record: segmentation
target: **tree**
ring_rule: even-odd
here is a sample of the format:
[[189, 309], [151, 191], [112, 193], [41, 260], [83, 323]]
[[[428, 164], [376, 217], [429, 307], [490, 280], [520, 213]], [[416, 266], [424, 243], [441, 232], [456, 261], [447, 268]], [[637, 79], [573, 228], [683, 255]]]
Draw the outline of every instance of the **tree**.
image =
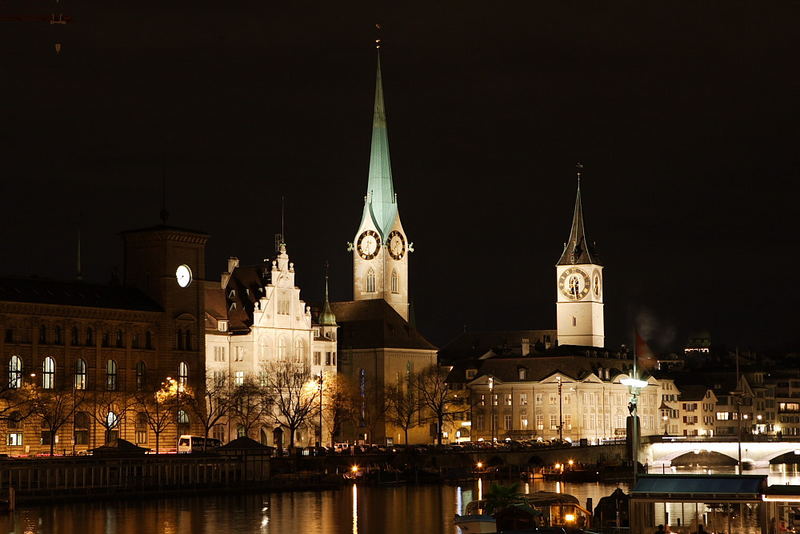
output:
[[233, 396], [231, 389], [229, 377], [226, 375], [213, 376], [207, 375], [205, 388], [202, 394], [196, 394], [188, 398], [188, 404], [190, 409], [204, 427], [204, 436], [207, 440], [212, 428], [228, 415], [231, 408], [231, 403]]
[[265, 420], [270, 412], [271, 402], [267, 388], [254, 378], [249, 376], [244, 378], [243, 384], [234, 386], [231, 392], [229, 411], [235, 421], [239, 423], [245, 436], [250, 436], [253, 429]]
[[412, 375], [406, 384], [399, 380], [396, 384], [387, 386], [384, 396], [386, 404], [386, 418], [390, 423], [404, 431], [405, 440], [405, 444], [408, 445], [409, 441], [408, 435], [409, 429], [414, 427], [420, 410], [420, 406], [416, 392], [415, 381], [416, 377]]
[[493, 484], [486, 496], [486, 515], [492, 515], [521, 500], [519, 492], [520, 483], [516, 482], [509, 486], [497, 484]]
[[311, 376], [309, 366], [305, 363], [299, 363], [284, 361], [268, 363], [262, 376], [273, 405], [270, 415], [276, 424], [282, 425], [289, 429], [289, 448], [290, 454], [294, 449], [296, 432], [318, 408], [319, 394], [317, 383]]
[[156, 441], [156, 454], [160, 454], [160, 436], [174, 423], [180, 400], [192, 402], [193, 397], [188, 389], [176, 380], [170, 379], [155, 392], [141, 392], [136, 395], [136, 405], [144, 415], [144, 418], [149, 429], [153, 431]]
[[428, 419], [435, 422], [437, 426], [436, 438], [437, 444], [442, 445], [443, 429], [444, 421], [452, 421], [454, 415], [463, 411], [463, 399], [459, 398], [448, 386], [446, 379], [449, 372], [448, 368], [434, 364], [422, 370], [417, 377], [416, 383], [420, 404], [430, 412]]
[[324, 422], [328, 427], [331, 448], [334, 444], [336, 436], [340, 434], [345, 424], [354, 422], [358, 411], [358, 403], [355, 389], [350, 381], [341, 374], [325, 374], [323, 382], [323, 392], [322, 407]]
[[42, 428], [47, 430], [50, 449], [50, 456], [54, 455], [55, 438], [59, 430], [72, 419], [84, 401], [85, 391], [81, 390], [47, 390], [34, 386], [29, 388], [31, 413], [39, 417], [42, 423]]
[[134, 396], [125, 392], [109, 391], [104, 391], [95, 393], [92, 405], [91, 415], [104, 429], [104, 445], [110, 442], [111, 433], [120, 427], [127, 414], [132, 408], [136, 400]]

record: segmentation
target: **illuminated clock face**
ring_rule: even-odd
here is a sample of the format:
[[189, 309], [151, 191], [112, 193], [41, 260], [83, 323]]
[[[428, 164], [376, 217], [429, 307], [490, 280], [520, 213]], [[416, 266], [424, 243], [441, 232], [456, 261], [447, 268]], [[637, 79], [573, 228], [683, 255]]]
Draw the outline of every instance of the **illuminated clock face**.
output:
[[376, 256], [380, 248], [380, 236], [374, 230], [366, 230], [357, 238], [357, 250], [359, 255], [366, 260], [371, 260]]
[[402, 234], [398, 231], [392, 231], [388, 237], [388, 243], [389, 253], [392, 258], [396, 260], [401, 260], [405, 254], [406, 248], [406, 243]]
[[590, 281], [589, 276], [579, 268], [573, 267], [564, 271], [559, 278], [559, 289], [563, 295], [572, 300], [581, 300], [587, 295], [590, 289]]
[[191, 269], [186, 265], [184, 264], [179, 266], [176, 270], [176, 279], [179, 286], [184, 288], [190, 285], [192, 281], [192, 274]]
[[599, 271], [595, 270], [593, 274], [592, 283], [593, 292], [595, 297], [599, 298], [601, 294], [601, 279]]

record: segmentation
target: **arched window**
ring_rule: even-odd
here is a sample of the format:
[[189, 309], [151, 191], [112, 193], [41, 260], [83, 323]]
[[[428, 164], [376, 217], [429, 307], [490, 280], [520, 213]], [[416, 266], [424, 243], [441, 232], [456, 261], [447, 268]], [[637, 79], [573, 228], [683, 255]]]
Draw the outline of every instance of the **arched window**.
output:
[[51, 357], [46, 357], [43, 362], [42, 389], [54, 389], [55, 383], [55, 360]]
[[142, 391], [146, 384], [146, 366], [143, 361], [139, 361], [136, 365], [136, 385], [137, 391]]
[[262, 335], [259, 339], [259, 358], [261, 361], [265, 361], [269, 359], [271, 355], [270, 352], [270, 343], [269, 339], [267, 335]]
[[399, 293], [399, 277], [396, 271], [397, 270], [393, 270], [391, 276], [391, 289], [392, 293]]
[[189, 372], [189, 368], [186, 362], [181, 361], [178, 366], [178, 378], [179, 384], [186, 386], [188, 382]]
[[278, 361], [285, 361], [287, 357], [287, 343], [286, 338], [282, 336], [279, 338], [278, 345]]
[[365, 292], [372, 293], [376, 291], [375, 274], [374, 269], [370, 268], [367, 273], [365, 283]]
[[117, 414], [113, 411], [109, 411], [106, 417], [106, 425], [109, 430], [115, 428], [119, 423], [119, 418]]
[[15, 355], [10, 358], [8, 371], [9, 389], [19, 389], [22, 385], [22, 376], [23, 364], [22, 360], [19, 356]]
[[117, 364], [115, 360], [108, 360], [106, 366], [106, 389], [109, 391], [115, 391], [117, 388]]
[[87, 385], [87, 371], [86, 362], [82, 359], [79, 358], [76, 362], [75, 371], [74, 384], [75, 390], [85, 390]]
[[190, 434], [190, 421], [189, 416], [187, 412], [183, 410], [178, 410], [177, 415], [177, 429], [179, 435], [185, 435]]
[[306, 358], [306, 353], [304, 340], [300, 338], [295, 341], [295, 362], [298, 363], [304, 362]]
[[89, 346], [93, 346], [95, 345], [94, 336], [94, 329], [90, 327], [88, 327], [86, 333], [86, 345]]

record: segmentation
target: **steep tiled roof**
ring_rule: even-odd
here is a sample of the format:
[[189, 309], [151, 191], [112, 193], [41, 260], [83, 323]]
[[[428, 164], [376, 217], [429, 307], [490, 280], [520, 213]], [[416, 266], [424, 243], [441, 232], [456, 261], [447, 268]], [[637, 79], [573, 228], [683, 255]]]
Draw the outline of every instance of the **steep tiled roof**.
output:
[[85, 283], [76, 281], [60, 281], [31, 278], [0, 278], [0, 301], [87, 307], [144, 311], [162, 311], [161, 307], [139, 290], [134, 288], [118, 286], [109, 286]]
[[408, 323], [383, 299], [341, 302], [330, 303], [339, 325], [339, 348], [346, 349], [389, 348], [437, 350], [437, 348]]
[[463, 383], [467, 381], [466, 374], [466, 369], [477, 369], [474, 379], [483, 375], [490, 375], [504, 382], [519, 382], [519, 368], [526, 368], [526, 381], [539, 381], [557, 372], [561, 373], [574, 379], [580, 379], [593, 372], [599, 367], [610, 368], [612, 378], [622, 372], [619, 360], [587, 358], [583, 356], [575, 355], [571, 356], [538, 356], [516, 357], [496, 357], [483, 360], [476, 360], [460, 362], [453, 368], [447, 380], [451, 382]]

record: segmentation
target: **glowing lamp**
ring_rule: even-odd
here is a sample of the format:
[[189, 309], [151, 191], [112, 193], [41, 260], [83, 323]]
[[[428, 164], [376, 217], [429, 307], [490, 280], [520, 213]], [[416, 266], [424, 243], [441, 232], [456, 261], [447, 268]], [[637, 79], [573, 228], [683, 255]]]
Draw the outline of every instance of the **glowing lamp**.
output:
[[630, 378], [625, 378], [620, 381], [622, 384], [628, 386], [632, 388], [638, 388], [640, 389], [645, 387], [649, 384], [647, 381], [635, 378], [629, 377]]
[[574, 463], [574, 462], [571, 458], [568, 462], [568, 463], [571, 467]]
[[353, 465], [351, 468], [351, 472], [353, 473], [357, 473], [359, 471], [359, 467], [357, 465]]
[[576, 517], [574, 514], [565, 514], [564, 518], [566, 522], [570, 523], [575, 521]]
[[481, 469], [483, 467], [483, 463], [481, 462], [477, 462], [476, 464], [476, 468]]

